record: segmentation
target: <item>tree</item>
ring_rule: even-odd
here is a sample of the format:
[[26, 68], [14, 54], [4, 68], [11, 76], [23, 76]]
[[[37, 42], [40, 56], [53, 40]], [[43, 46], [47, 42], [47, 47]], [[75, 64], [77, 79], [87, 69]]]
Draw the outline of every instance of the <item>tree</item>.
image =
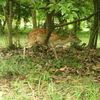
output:
[[[13, 45], [12, 42], [12, 18], [13, 20], [12, 15], [12, 8], [13, 10], [12, 5], [12, 1], [7, 1], [6, 4], [6, 6], [2, 5], [2, 6], [4, 13], [5, 19], [7, 23], [8, 31], [8, 44], [11, 49]], [[7, 8], [9, 4], [9, 13], [7, 12]], [[8, 14], [9, 14], [9, 15], [8, 16]]]
[[1, 15], [0, 13], [0, 35], [4, 35], [4, 33], [5, 21], [3, 14], [2, 5], [0, 8]]
[[37, 24], [36, 17], [36, 10], [32, 9], [32, 19], [33, 25], [33, 29], [37, 28]]
[[[90, 36], [89, 45], [88, 43], [89, 48], [94, 48], [95, 49], [97, 45], [98, 34], [100, 33], [100, 11], [98, 14], [97, 12], [94, 16], [94, 22], [92, 32]], [[100, 10], [100, 0], [93, 0], [94, 8], [94, 12], [96, 12]]]

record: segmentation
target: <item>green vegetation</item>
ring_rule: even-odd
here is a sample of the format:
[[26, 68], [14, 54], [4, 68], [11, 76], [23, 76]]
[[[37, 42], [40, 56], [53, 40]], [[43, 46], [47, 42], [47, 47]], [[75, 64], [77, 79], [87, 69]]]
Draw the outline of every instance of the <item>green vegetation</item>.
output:
[[[81, 0], [83, 1], [77, 0], [0, 0], [0, 58], [0, 100], [100, 100], [100, 38], [100, 24], [99, 26], [100, 18], [99, 19], [100, 12], [100, 0]], [[33, 52], [32, 48], [27, 48], [23, 58], [23, 48], [25, 44], [28, 40], [27, 35], [31, 30], [38, 28], [47, 28], [47, 36], [41, 35], [39, 36], [45, 38], [47, 43], [52, 31], [59, 35], [61, 37], [67, 37], [69, 33], [75, 34], [83, 41], [79, 44], [72, 43], [64, 44], [62, 48], [58, 46], [56, 50], [58, 56], [58, 60], [55, 59], [55, 56], [51, 49], [53, 49], [53, 47], [50, 49], [45, 48], [45, 46], [41, 47], [40, 45], [35, 48], [36, 52]]]
[[[67, 55], [64, 55], [60, 57], [59, 55], [59, 60], [48, 58], [48, 60], [41, 57], [35, 57], [35, 55], [26, 55], [26, 59], [23, 59], [22, 50], [12, 50], [8, 51], [7, 49], [0, 49], [4, 52], [2, 53], [1, 51], [0, 64], [0, 89], [1, 87], [0, 93], [0, 97], [4, 100], [85, 100], [99, 100], [100, 98], [100, 88], [99, 79], [97, 79], [99, 70], [91, 68], [96, 65], [92, 62], [91, 54], [92, 55], [94, 56], [94, 59], [96, 57], [94, 51], [90, 51], [89, 55], [87, 51], [88, 50], [80, 52], [74, 48], [69, 48], [63, 51]], [[98, 55], [100, 53], [99, 49], [98, 51]], [[23, 40], [24, 42], [24, 37]], [[96, 63], [95, 59], [94, 60]]]
[[[24, 100], [64, 100], [84, 100], [82, 99], [89, 100], [99, 100], [100, 98], [100, 85], [94, 82], [94, 80], [93, 76], [82, 76], [84, 77], [77, 76], [73, 74], [73, 75], [63, 76], [63, 73], [58, 71], [57, 73], [53, 72], [53, 71], [57, 70], [54, 67], [50, 68], [49, 69], [45, 67], [45, 63], [42, 67], [40, 63], [30, 62], [31, 58], [26, 58], [26, 60], [22, 60], [24, 59], [20, 56], [13, 56], [7, 60], [2, 60], [2, 57], [0, 60], [0, 85], [1, 89], [0, 91], [0, 95], [3, 100], [19, 100], [17, 99]], [[55, 67], [59, 67], [60, 65], [59, 60], [53, 63], [51, 64], [55, 64]], [[72, 59], [73, 65], [75, 60], [76, 59]], [[77, 65], [75, 64], [76, 66], [80, 63], [77, 63]], [[5, 79], [2, 78], [4, 77]], [[53, 62], [53, 60], [51, 61]]]
[[6, 36], [2, 36], [1, 38], [0, 36], [0, 48], [7, 47], [7, 40], [6, 42], [7, 38]]

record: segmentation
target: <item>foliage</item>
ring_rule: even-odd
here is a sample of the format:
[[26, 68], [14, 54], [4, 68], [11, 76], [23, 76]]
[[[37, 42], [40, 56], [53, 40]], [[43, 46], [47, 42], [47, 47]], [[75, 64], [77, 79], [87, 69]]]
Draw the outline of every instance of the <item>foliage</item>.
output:
[[[88, 16], [86, 15], [94, 9], [91, 9], [92, 7], [89, 9], [86, 8], [91, 5], [92, 5], [92, 2], [88, 1], [85, 1], [83, 0], [82, 3], [78, 0], [74, 1], [66, 0], [68, 1], [64, 0], [47, 0], [49, 1], [45, 0], [31, 0], [30, 3], [30, 7], [31, 6], [35, 9], [39, 9], [37, 10], [42, 9], [43, 9], [46, 11], [49, 12], [55, 11], [55, 13], [61, 12], [61, 14], [65, 20], [67, 18], [71, 20], [71, 21], [75, 18], [79, 18], [77, 17], [81, 16], [79, 17]], [[22, 4], [28, 2], [29, 3], [27, 0], [25, 0], [23, 3], [23, 0], [20, 0], [20, 1]], [[49, 7], [49, 10], [46, 10], [45, 9], [48, 9]]]
[[[46, 16], [46, 12], [50, 12], [54, 11], [55, 21], [56, 22], [58, 23], [58, 20], [64, 20], [61, 22], [73, 21], [74, 19], [83, 18], [83, 17], [88, 15], [93, 10], [92, 8], [94, 7], [91, 7], [87, 9], [88, 6], [92, 6], [92, 2], [88, 1], [84, 1], [84, 0], [80, 2], [79, 0], [72, 1], [68, 0], [67, 1], [65, 0], [47, 0], [49, 1], [45, 0], [29, 0], [31, 1], [26, 0], [22, 1], [24, 0], [15, 0], [13, 3], [13, 23], [14, 25], [18, 23], [20, 23], [17, 25], [20, 25], [21, 21], [21, 19], [24, 19], [25, 24], [26, 23], [30, 21], [31, 23], [32, 21], [30, 20], [31, 16], [31, 9], [35, 9], [36, 10], [37, 18], [37, 22], [40, 22], [38, 26], [39, 28], [41, 23], [43, 28], [43, 23], [45, 22]], [[3, 1], [2, 0], [0, 4], [2, 5], [3, 3], [6, 4], [6, 0]], [[3, 15], [4, 16], [2, 12], [1, 15]], [[59, 15], [60, 13], [60, 17]]]
[[6, 3], [6, 0], [1, 0], [0, 3], [0, 5], [4, 5], [5, 7]]

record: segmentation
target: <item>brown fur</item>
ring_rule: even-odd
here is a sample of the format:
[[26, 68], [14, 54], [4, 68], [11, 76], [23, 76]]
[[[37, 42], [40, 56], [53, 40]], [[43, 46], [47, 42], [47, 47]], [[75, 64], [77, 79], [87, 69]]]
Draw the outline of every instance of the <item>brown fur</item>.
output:
[[[78, 43], [82, 41], [74, 35], [72, 35], [72, 34], [68, 37], [63, 38], [58, 36], [56, 33], [52, 32], [50, 38], [49, 39], [48, 46], [52, 47], [56, 58], [57, 60], [57, 54], [56, 53], [55, 46], [60, 45], [61, 45], [65, 44], [69, 42], [73, 42]], [[46, 29], [38, 28], [39, 29], [35, 29], [31, 31], [28, 35], [28, 40], [29, 40], [26, 44], [26, 46], [31, 45], [33, 46], [34, 45], [37, 43], [45, 45], [44, 44], [44, 42], [47, 34], [47, 30]], [[24, 48], [24, 52], [25, 54], [25, 50]]]

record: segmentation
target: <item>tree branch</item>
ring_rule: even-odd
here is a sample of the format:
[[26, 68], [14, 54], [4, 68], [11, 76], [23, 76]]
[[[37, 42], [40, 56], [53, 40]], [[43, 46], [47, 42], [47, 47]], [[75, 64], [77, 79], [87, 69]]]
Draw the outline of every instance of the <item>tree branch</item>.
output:
[[[30, 9], [34, 9], [34, 7], [30, 7], [28, 4], [22, 4], [16, 1], [14, 1], [12, 2], [20, 6]], [[43, 7], [39, 9], [45, 9], [46, 11], [47, 7]], [[33, 3], [33, 5], [34, 5], [34, 4]]]
[[90, 19], [92, 17], [96, 14], [100, 12], [100, 10], [98, 10], [98, 11], [92, 14], [85, 18], [79, 19], [77, 19], [71, 22], [60, 24], [55, 25], [55, 28], [58, 27], [64, 26], [78, 22]]
[[13, 0], [13, 4], [14, 3], [18, 5], [29, 9], [33, 9], [35, 7], [30, 7], [30, 6], [25, 4], [21, 4], [18, 2]]

